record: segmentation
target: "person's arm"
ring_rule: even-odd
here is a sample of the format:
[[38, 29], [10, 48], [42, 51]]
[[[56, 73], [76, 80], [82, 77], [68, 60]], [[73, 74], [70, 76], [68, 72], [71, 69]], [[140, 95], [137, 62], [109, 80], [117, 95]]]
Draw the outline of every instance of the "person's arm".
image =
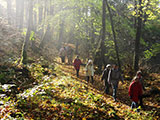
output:
[[139, 96], [142, 96], [142, 86], [143, 85], [139, 84]]
[[132, 94], [133, 90], [133, 84], [130, 84], [128, 94], [129, 92], [129, 96], [131, 100], [132, 99], [133, 93]]
[[108, 77], [107, 81], [109, 82], [107, 83], [111, 83], [111, 78], [112, 70], [109, 70]]
[[80, 59], [79, 58], [80, 62], [80, 65], [82, 65], [82, 63]]
[[101, 81], [105, 80], [104, 79], [105, 73], [105, 69], [102, 73]]
[[145, 91], [144, 82], [144, 80], [142, 76], [141, 78], [141, 82], [143, 90]]

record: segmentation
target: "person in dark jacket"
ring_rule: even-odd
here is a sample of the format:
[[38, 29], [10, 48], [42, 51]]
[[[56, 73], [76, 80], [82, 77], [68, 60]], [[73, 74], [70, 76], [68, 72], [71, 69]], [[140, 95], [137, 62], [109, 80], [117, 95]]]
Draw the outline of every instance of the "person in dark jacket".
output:
[[118, 65], [114, 64], [113, 67], [109, 72], [108, 76], [108, 80], [109, 84], [111, 84], [113, 91], [113, 96], [115, 102], [116, 100], [116, 96], [119, 82], [121, 79], [122, 84], [123, 82], [123, 77], [121, 76], [121, 72], [119, 70]]
[[129, 96], [132, 101], [131, 108], [134, 109], [132, 108], [137, 108], [138, 106], [139, 96], [142, 96], [142, 86], [140, 82], [138, 77], [136, 75], [133, 79], [133, 80], [130, 85], [129, 88]]
[[78, 76], [79, 78], [79, 74], [80, 66], [82, 63], [80, 59], [79, 60], [79, 56], [77, 56], [76, 59], [75, 59], [73, 64], [76, 71], [77, 78]]
[[102, 74], [102, 76], [101, 81], [105, 80], [105, 91], [104, 91], [107, 95], [109, 93], [109, 89], [108, 76], [109, 72], [111, 68], [111, 65], [109, 63], [104, 70]]
[[[136, 76], [138, 77], [139, 81], [140, 82], [142, 86], [142, 90], [145, 91], [144, 82], [142, 74], [143, 73], [139, 70], [138, 72], [137, 70]], [[140, 104], [140, 105], [143, 109], [144, 106], [143, 105], [143, 95], [141, 96], [139, 96]]]

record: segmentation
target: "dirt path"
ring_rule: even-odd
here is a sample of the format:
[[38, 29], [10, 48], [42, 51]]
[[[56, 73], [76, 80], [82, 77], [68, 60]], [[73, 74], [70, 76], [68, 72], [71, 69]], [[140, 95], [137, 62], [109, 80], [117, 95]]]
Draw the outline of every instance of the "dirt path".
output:
[[[111, 101], [113, 103], [112, 95], [112, 91], [111, 87], [110, 90], [109, 95], [104, 94], [104, 82], [102, 82], [100, 78], [102, 77], [98, 75], [95, 75], [94, 78], [94, 84], [92, 85], [91, 83], [87, 83], [86, 81], [85, 74], [84, 66], [81, 66], [80, 72], [80, 76], [78, 79], [76, 76], [76, 72], [73, 66], [71, 65], [63, 64], [59, 64], [61, 68], [61, 69], [65, 74], [72, 75], [70, 76], [78, 80], [87, 84], [91, 87], [95, 89], [92, 90], [97, 90], [95, 91], [104, 95], [106, 97], [107, 101]], [[130, 83], [130, 81], [127, 81], [125, 80], [123, 85], [120, 81], [119, 86], [117, 93], [117, 98], [118, 102], [115, 102], [115, 104], [119, 104], [120, 103], [124, 105], [124, 107], [129, 108], [131, 103], [131, 100], [129, 99], [128, 92], [128, 87]], [[150, 100], [152, 99], [148, 97], [143, 99], [145, 108], [144, 107], [144, 111], [149, 111], [154, 110], [152, 111], [157, 111], [157, 114], [160, 115], [160, 107], [158, 103], [155, 103]], [[145, 91], [146, 94], [149, 91]]]

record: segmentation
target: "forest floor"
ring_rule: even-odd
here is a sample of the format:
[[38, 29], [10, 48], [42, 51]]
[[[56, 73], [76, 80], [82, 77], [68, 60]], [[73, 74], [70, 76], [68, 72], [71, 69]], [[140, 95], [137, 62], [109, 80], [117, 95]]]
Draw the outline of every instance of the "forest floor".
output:
[[58, 63], [48, 66], [40, 62], [35, 62], [37, 63], [32, 63], [27, 66], [23, 66], [5, 65], [0, 65], [0, 80], [13, 80], [17, 86], [14, 91], [7, 91], [5, 84], [0, 86], [0, 119], [4, 120], [7, 119], [11, 119], [44, 120], [82, 120], [101, 120], [108, 119], [117, 120], [121, 119], [124, 120], [133, 119], [154, 120], [152, 119], [158, 120], [160, 115], [159, 94], [159, 85], [160, 77], [156, 74], [152, 74], [156, 77], [151, 82], [147, 82], [147, 87], [146, 88], [144, 101], [145, 109], [140, 108], [140, 112], [136, 112], [135, 110], [131, 110], [130, 106], [131, 102], [128, 96], [128, 88], [130, 81], [125, 80], [124, 84], [119, 83], [118, 96], [117, 94], [118, 102], [113, 101], [111, 88], [109, 95], [104, 94], [104, 86], [102, 81], [100, 81], [100, 75], [95, 75], [94, 77], [95, 81], [93, 85], [85, 81], [85, 75], [84, 66], [81, 66], [80, 75], [79, 79], [76, 77], [74, 67], [70, 65]]

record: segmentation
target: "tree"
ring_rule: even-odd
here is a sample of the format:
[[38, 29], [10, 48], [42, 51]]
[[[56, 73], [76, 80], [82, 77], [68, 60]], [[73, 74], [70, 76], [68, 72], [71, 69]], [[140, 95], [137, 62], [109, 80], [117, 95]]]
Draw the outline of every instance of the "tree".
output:
[[7, 0], [7, 7], [8, 19], [8, 23], [11, 24], [11, 8], [12, 4], [11, 0]]
[[142, 8], [141, 3], [142, 5], [142, 0], [139, 0], [139, 4], [138, 17], [138, 23], [136, 29], [137, 29], [136, 34], [135, 44], [134, 59], [134, 68], [136, 72], [139, 68], [138, 65], [139, 61], [139, 57], [140, 53], [139, 48], [140, 44], [141, 32], [142, 16]]
[[20, 9], [21, 3], [20, 5], [20, 0], [16, 0], [16, 27], [19, 28], [20, 24], [19, 25], [20, 21]]
[[19, 28], [22, 29], [23, 28], [24, 20], [24, 1], [26, 0], [21, 0], [20, 3], [21, 4], [20, 7], [20, 22], [19, 20], [20, 24], [19, 22]]
[[[105, 46], [104, 46], [106, 31], [106, 22], [105, 24], [106, 20], [106, 0], [103, 0], [103, 4], [102, 15], [102, 34], [101, 47], [101, 63], [105, 65]], [[98, 69], [101, 69], [101, 65], [99, 66], [100, 68]]]
[[22, 53], [22, 63], [26, 63], [27, 61], [27, 51], [29, 43], [30, 37], [30, 36], [32, 29], [33, 23], [32, 25], [33, 21], [33, 1], [31, 0], [29, 0], [29, 4], [30, 6], [29, 11], [28, 24], [27, 32], [26, 37], [24, 43], [24, 45]]
[[114, 27], [113, 18], [112, 20], [112, 15], [108, 1], [109, 0], [106, 0], [106, 3], [108, 10], [110, 18], [110, 19], [112, 30], [113, 37], [114, 41], [116, 54], [117, 58], [117, 62], [119, 66], [120, 70], [121, 68], [121, 66], [119, 56], [118, 45], [117, 44], [116, 35]]

